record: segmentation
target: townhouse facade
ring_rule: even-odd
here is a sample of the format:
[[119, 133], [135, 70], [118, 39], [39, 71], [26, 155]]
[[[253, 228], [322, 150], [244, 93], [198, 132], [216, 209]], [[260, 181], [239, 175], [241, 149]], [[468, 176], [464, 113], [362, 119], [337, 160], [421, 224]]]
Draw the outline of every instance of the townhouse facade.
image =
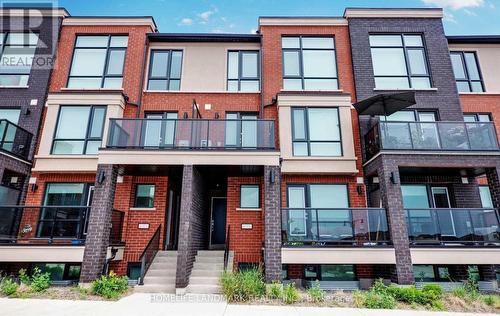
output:
[[[152, 17], [63, 17], [56, 59], [43, 109], [43, 116], [24, 206], [13, 207], [17, 202], [2, 203], [0, 208], [17, 214], [0, 246], [0, 269], [9, 272], [37, 266], [49, 271], [58, 282], [89, 282], [111, 270], [138, 282], [137, 290], [159, 292], [218, 292], [218, 277], [224, 268], [241, 269], [261, 265], [267, 281], [285, 280], [306, 286], [318, 279], [324, 288], [367, 288], [378, 278], [401, 284], [440, 282], [447, 287], [476, 274], [483, 290], [497, 289], [496, 265], [500, 262], [498, 205], [500, 201], [498, 177], [500, 154], [494, 120], [497, 79], [492, 67], [496, 54], [496, 37], [445, 37], [441, 9], [346, 9], [344, 17], [260, 17], [258, 34], [179, 34], [158, 32]], [[390, 113], [365, 111], [379, 106], [380, 100], [408, 102]]]

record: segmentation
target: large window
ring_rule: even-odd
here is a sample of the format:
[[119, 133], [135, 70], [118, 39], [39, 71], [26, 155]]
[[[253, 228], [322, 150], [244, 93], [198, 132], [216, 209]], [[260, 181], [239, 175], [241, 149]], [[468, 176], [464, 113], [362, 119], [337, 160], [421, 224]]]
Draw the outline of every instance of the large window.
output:
[[[313, 233], [312, 237], [317, 238], [321, 237], [334, 239], [338, 236], [343, 236], [342, 238], [352, 235], [351, 218], [349, 210], [341, 210], [349, 207], [347, 186], [340, 184], [312, 184], [308, 185], [290, 184], [287, 188], [287, 201], [289, 210], [289, 231], [291, 236], [306, 236]], [[308, 215], [306, 208], [311, 208], [315, 210]], [[319, 209], [317, 214], [315, 209]]]
[[320, 265], [304, 265], [304, 276], [306, 280], [315, 281], [315, 280], [322, 281], [355, 281], [357, 278], [354, 269], [354, 265], [331, 265], [324, 264]]
[[256, 148], [257, 144], [258, 131], [257, 124], [258, 114], [247, 112], [226, 112], [225, 133], [225, 146], [228, 147]]
[[58, 121], [52, 149], [52, 154], [56, 155], [67, 154], [67, 155], [96, 154], [102, 142], [102, 137], [106, 113], [106, 106], [61, 106], [59, 113]]
[[180, 90], [180, 89], [182, 58], [182, 51], [178, 50], [151, 50], [151, 58], [148, 79], [148, 90]]
[[11, 122], [11, 123], [18, 124], [18, 122], [20, 114], [20, 109], [1, 109], [0, 107], [0, 120], [3, 119], [5, 119]]
[[391, 35], [370, 35], [369, 39], [370, 43], [375, 82], [376, 88], [387, 89], [404, 89], [412, 88], [419, 89], [431, 87], [431, 81], [422, 34], [393, 34]]
[[32, 65], [38, 41], [38, 35], [33, 33], [0, 33], [0, 48], [1, 52], [0, 57], [0, 86], [27, 86]]
[[450, 54], [458, 91], [461, 92], [484, 92], [484, 86], [483, 84], [479, 66], [477, 60], [477, 55], [473, 52], [451, 52]]
[[282, 37], [283, 61], [283, 87], [287, 90], [335, 90], [339, 88], [338, 81], [336, 59], [335, 45], [333, 37], [309, 37], [302, 36], [298, 37]]
[[172, 147], [174, 144], [174, 140], [177, 121], [178, 116], [177, 112], [158, 112], [156, 113], [146, 113], [145, 117], [149, 120], [145, 120], [146, 127], [144, 130], [144, 146], [151, 147]]
[[292, 108], [292, 121], [293, 153], [294, 156], [342, 156], [342, 151], [340, 125], [339, 113], [338, 108], [298, 108]]
[[85, 89], [97, 89], [101, 88], [118, 89], [122, 87], [124, 65], [126, 50], [128, 42], [128, 36], [109, 36], [77, 36], [70, 73], [68, 81], [68, 88]]
[[464, 121], [467, 122], [492, 122], [491, 117], [489, 113], [464, 113]]
[[259, 55], [259, 51], [228, 51], [227, 90], [230, 91], [259, 91], [260, 87], [260, 78]]

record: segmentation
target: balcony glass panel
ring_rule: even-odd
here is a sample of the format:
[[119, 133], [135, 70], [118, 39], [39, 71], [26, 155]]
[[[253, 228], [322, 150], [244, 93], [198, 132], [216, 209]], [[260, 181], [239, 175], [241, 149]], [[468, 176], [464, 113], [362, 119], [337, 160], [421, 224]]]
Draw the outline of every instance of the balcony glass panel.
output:
[[31, 144], [32, 134], [18, 126], [9, 121], [4, 119], [0, 119], [0, 149], [14, 155], [24, 159], [28, 159]]
[[432, 122], [430, 121], [406, 122], [382, 121], [377, 124], [365, 135], [365, 139], [367, 158], [370, 158], [382, 149], [391, 150], [423, 150], [446, 151], [498, 151], [499, 147], [494, 124], [491, 122], [446, 122], [442, 121]]
[[247, 149], [260, 150], [265, 149], [269, 150], [275, 148], [274, 131], [274, 120], [242, 119], [211, 120], [199, 119], [147, 119], [112, 119], [110, 123], [110, 129], [107, 146], [109, 148], [162, 149]]
[[500, 238], [499, 219], [497, 210], [493, 209], [448, 209], [441, 208], [437, 209], [406, 209], [410, 242], [414, 244], [461, 244], [463, 245], [476, 244], [500, 245]]
[[283, 244], [286, 246], [292, 246], [308, 244], [323, 245], [372, 245], [389, 244], [390, 240], [386, 214], [384, 209], [355, 209], [341, 208], [337, 209], [299, 208], [287, 208], [282, 210], [282, 228]]

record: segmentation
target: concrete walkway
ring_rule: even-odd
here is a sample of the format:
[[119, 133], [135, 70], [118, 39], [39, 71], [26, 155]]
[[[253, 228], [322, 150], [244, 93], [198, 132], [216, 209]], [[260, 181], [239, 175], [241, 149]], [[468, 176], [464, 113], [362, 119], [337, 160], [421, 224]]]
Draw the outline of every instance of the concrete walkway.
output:
[[27, 299], [0, 299], [0, 316], [24, 315], [51, 316], [104, 316], [125, 316], [129, 315], [134, 316], [244, 316], [332, 316], [413, 316], [460, 316], [495, 315], [493, 314], [452, 313], [442, 312], [407, 311], [395, 310], [378, 310], [335, 308], [296, 307], [286, 306], [231, 305], [229, 305], [218, 296], [213, 297], [203, 296], [194, 296], [176, 297], [172, 295], [154, 295], [142, 293], [137, 293], [115, 302], [82, 301]]

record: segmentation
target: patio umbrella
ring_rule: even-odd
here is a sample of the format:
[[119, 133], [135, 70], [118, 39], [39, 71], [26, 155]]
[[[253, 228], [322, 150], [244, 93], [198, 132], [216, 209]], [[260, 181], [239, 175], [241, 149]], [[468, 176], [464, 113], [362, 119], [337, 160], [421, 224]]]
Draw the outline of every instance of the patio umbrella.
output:
[[415, 98], [415, 93], [410, 91], [410, 92], [395, 93], [387, 94], [380, 94], [366, 99], [361, 101], [354, 104], [354, 106], [357, 111], [359, 115], [382, 115], [387, 116], [406, 108], [416, 103]]

